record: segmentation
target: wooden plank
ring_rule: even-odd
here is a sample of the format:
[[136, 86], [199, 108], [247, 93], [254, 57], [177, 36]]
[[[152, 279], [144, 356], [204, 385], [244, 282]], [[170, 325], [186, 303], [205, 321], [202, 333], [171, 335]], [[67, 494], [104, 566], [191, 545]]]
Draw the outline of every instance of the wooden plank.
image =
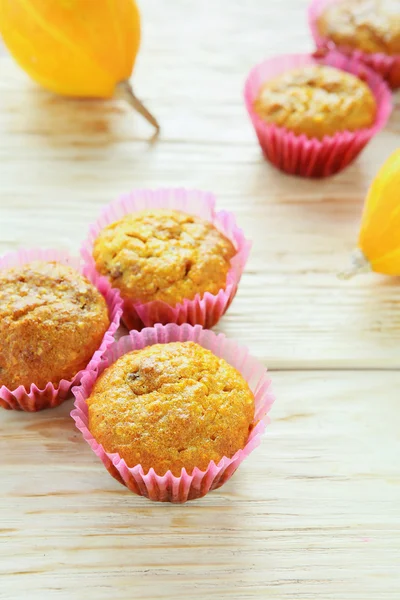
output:
[[0, 597], [6, 599], [118, 599], [145, 598], [171, 600], [179, 595], [201, 600], [206, 597], [240, 600], [257, 598], [347, 600], [397, 600], [400, 593], [400, 557], [399, 400], [400, 374], [316, 372], [272, 373], [278, 400], [271, 413], [272, 421], [260, 447], [251, 455], [228, 484], [203, 499], [180, 506], [156, 504], [136, 496], [112, 479], [82, 439], [69, 416], [70, 402], [52, 411], [35, 414], [2, 412], [0, 423], [0, 459], [2, 500], [0, 504]]
[[[388, 130], [375, 139], [359, 160], [344, 173], [325, 181], [310, 181], [286, 176], [275, 170], [262, 159], [242, 106], [239, 84], [246, 71], [232, 62], [227, 76], [240, 74], [235, 93], [218, 88], [207, 89], [207, 70], [204, 65], [195, 72], [203, 82], [200, 106], [172, 88], [170, 97], [167, 80], [174, 67], [167, 71], [168, 55], [158, 50], [160, 57], [160, 77], [164, 76], [166, 100], [158, 107], [159, 82], [142, 75], [142, 87], [149, 92], [154, 108], [160, 109], [164, 129], [159, 141], [150, 144], [146, 139], [151, 130], [128, 110], [110, 103], [77, 102], [54, 97], [33, 87], [8, 59], [0, 60], [0, 251], [5, 252], [23, 246], [60, 246], [76, 253], [91, 221], [95, 219], [103, 205], [120, 193], [135, 187], [181, 186], [198, 187], [215, 191], [220, 207], [235, 210], [238, 220], [254, 243], [252, 255], [237, 298], [219, 329], [251, 346], [255, 354], [274, 368], [328, 368], [399, 367], [400, 315], [398, 308], [398, 281], [370, 276], [345, 284], [337, 280], [336, 273], [348, 264], [349, 254], [355, 242], [364, 194], [377, 166], [398, 143], [399, 117], [394, 117]], [[223, 107], [232, 93], [228, 111]]]
[[306, 25], [306, 0], [286, 2], [284, 12], [279, 2], [205, 2], [195, 4], [180, 0], [162, 6], [155, 0], [143, 4], [144, 40], [133, 82], [137, 90], [162, 121], [161, 139], [151, 141], [151, 128], [125, 106], [112, 102], [80, 102], [57, 98], [37, 89], [9, 59], [0, 59], [0, 253], [24, 246], [60, 246], [77, 253], [90, 221], [95, 219], [101, 207], [121, 192], [137, 187], [181, 186], [207, 188], [216, 192], [220, 208], [233, 209], [246, 232], [254, 241], [254, 249], [237, 298], [219, 329], [250, 345], [254, 353], [274, 368], [395, 368], [399, 366], [400, 315], [398, 308], [398, 281], [369, 276], [345, 285], [336, 279], [337, 271], [347, 266], [348, 256], [355, 242], [363, 200], [368, 185], [381, 162], [399, 143], [400, 119], [397, 111], [384, 132], [374, 139], [361, 158], [342, 174], [324, 181], [303, 180], [282, 175], [263, 160], [243, 106], [242, 90], [245, 77], [251, 66], [272, 53], [308, 51], [313, 47]]

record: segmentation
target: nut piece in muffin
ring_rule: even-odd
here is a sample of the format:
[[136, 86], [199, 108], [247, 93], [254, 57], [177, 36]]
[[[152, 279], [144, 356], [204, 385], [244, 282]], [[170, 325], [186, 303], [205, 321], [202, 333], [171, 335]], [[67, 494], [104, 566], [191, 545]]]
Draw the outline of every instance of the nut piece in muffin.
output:
[[362, 51], [366, 53], [383, 53], [389, 55], [400, 54], [400, 0], [338, 0], [324, 10], [317, 21], [317, 27], [320, 34], [334, 42], [336, 45]]
[[211, 459], [218, 463], [223, 456], [231, 457], [246, 444], [254, 417], [254, 397], [247, 383], [238, 371], [224, 360], [194, 342], [175, 342], [164, 344], [157, 344], [123, 355], [100, 376], [87, 400], [89, 413], [89, 429], [96, 440], [110, 453], [118, 453], [131, 468], [141, 463], [145, 473], [152, 467], [158, 475], [163, 475], [170, 469], [175, 476], [180, 476], [182, 467], [190, 474], [195, 467], [205, 471]]
[[262, 87], [254, 104], [254, 110], [265, 122], [277, 125], [293, 132], [297, 135], [305, 134], [307, 137], [321, 139], [325, 136], [331, 136], [338, 132], [346, 130], [351, 131], [369, 127], [374, 123], [376, 114], [376, 103], [373, 93], [365, 83], [351, 74], [332, 67], [321, 65], [312, 65], [288, 71], [266, 82]]
[[215, 225], [198, 217], [173, 210], [155, 209], [129, 214], [102, 230], [94, 243], [93, 256], [98, 271], [109, 278], [112, 286], [119, 289], [124, 300], [145, 303], [153, 301], [163, 301], [172, 307], [186, 299], [193, 300], [197, 293], [203, 296], [206, 291], [215, 294], [225, 287], [231, 259], [237, 253], [231, 241], [216, 229]]
[[22, 384], [28, 390], [33, 383], [42, 390], [49, 381], [56, 385], [63, 379], [71, 380], [81, 369], [85, 368], [94, 353], [99, 347], [109, 324], [108, 310], [105, 300], [98, 290], [84, 277], [71, 267], [54, 262], [36, 261], [11, 268], [0, 272], [0, 386], [4, 385], [13, 390]]

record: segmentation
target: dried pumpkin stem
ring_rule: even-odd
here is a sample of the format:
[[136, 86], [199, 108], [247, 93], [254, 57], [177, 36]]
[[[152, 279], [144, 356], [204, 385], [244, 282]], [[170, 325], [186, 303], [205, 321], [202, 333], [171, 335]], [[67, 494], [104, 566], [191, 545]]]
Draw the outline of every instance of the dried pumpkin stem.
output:
[[339, 279], [348, 280], [359, 274], [371, 272], [371, 266], [364, 254], [360, 249], [356, 249], [351, 256], [352, 266], [346, 271], [342, 272], [338, 274]]
[[158, 122], [156, 119], [147, 109], [134, 93], [129, 81], [123, 81], [117, 84], [115, 94], [117, 98], [120, 98], [127, 102], [139, 113], [151, 124], [155, 127], [157, 133], [161, 130]]

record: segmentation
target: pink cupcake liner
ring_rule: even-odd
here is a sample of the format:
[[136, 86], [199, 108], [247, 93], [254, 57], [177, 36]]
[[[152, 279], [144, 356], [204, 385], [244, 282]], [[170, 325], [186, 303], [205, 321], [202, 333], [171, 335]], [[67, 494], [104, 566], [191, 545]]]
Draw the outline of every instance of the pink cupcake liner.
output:
[[250, 250], [251, 244], [245, 237], [243, 232], [237, 225], [233, 214], [225, 211], [215, 212], [215, 196], [210, 193], [197, 190], [173, 189], [160, 189], [158, 190], [135, 190], [122, 196], [104, 208], [98, 220], [90, 226], [89, 234], [81, 249], [82, 256], [91, 273], [97, 269], [92, 254], [94, 242], [103, 228], [130, 213], [153, 208], [173, 209], [197, 216], [209, 221], [232, 241], [237, 251], [231, 262], [231, 268], [227, 276], [226, 287], [215, 295], [207, 292], [202, 296], [198, 293], [193, 300], [187, 300], [173, 307], [161, 301], [145, 303], [124, 301], [123, 320], [128, 329], [139, 329], [152, 326], [156, 323], [199, 324], [207, 328], [214, 326], [224, 314], [235, 296]]
[[65, 252], [49, 249], [23, 249], [17, 252], [8, 254], [0, 258], [0, 270], [28, 263], [36, 260], [51, 261], [56, 261], [62, 264], [70, 266], [87, 277], [105, 298], [109, 310], [110, 325], [99, 348], [94, 354], [86, 368], [77, 373], [72, 380], [62, 380], [56, 385], [50, 382], [41, 390], [33, 383], [29, 391], [22, 385], [12, 391], [4, 385], [0, 387], [0, 404], [3, 408], [28, 411], [32, 412], [55, 407], [62, 403], [68, 396], [72, 387], [78, 385], [84, 375], [96, 372], [103, 354], [114, 343], [114, 335], [119, 326], [122, 313], [122, 303], [119, 293], [111, 287], [107, 279], [92, 272], [83, 267], [80, 259], [71, 257]]
[[[244, 95], [246, 106], [265, 157], [278, 168], [290, 174], [308, 177], [326, 177], [341, 171], [353, 161], [374, 135], [384, 127], [390, 115], [392, 106], [390, 91], [382, 78], [360, 62], [334, 51], [328, 51], [321, 56], [306, 54], [283, 55], [269, 59], [255, 67], [250, 73], [245, 85]], [[307, 138], [304, 134], [298, 135], [282, 127], [264, 122], [255, 112], [253, 106], [262, 84], [288, 70], [314, 64], [323, 64], [338, 68], [351, 73], [366, 81], [374, 94], [377, 104], [377, 113], [375, 122], [372, 127], [353, 132], [347, 131], [339, 132], [332, 136], [325, 136], [322, 140]]]
[[[156, 501], [181, 503], [204, 496], [208, 492], [221, 486], [228, 481], [242, 461], [258, 446], [268, 420], [266, 416], [275, 400], [270, 390], [270, 383], [265, 367], [249, 355], [248, 350], [221, 334], [216, 334], [199, 326], [168, 324], [144, 329], [140, 332], [132, 331], [113, 345], [105, 354], [97, 374], [93, 372], [84, 375], [81, 387], [72, 389], [75, 399], [75, 408], [71, 413], [77, 427], [94, 452], [101, 460], [111, 475], [135, 493]], [[254, 427], [244, 448], [236, 452], [232, 458], [223, 457], [217, 465], [212, 460], [205, 471], [195, 468], [190, 475], [183, 468], [180, 477], [175, 476], [169, 471], [163, 476], [157, 475], [152, 467], [146, 475], [140, 464], [129, 468], [118, 453], [108, 453], [94, 438], [88, 428], [88, 417], [87, 400], [98, 376], [121, 356], [128, 352], [158, 343], [167, 343], [175, 341], [193, 341], [210, 350], [216, 355], [225, 359], [239, 371], [248, 383], [255, 396], [255, 406]]]
[[320, 34], [317, 26], [317, 22], [322, 13], [332, 4], [342, 0], [312, 0], [309, 6], [308, 13], [309, 26], [316, 44], [318, 48], [326, 48], [330, 50], [337, 50], [346, 55], [365, 64], [386, 79], [392, 88], [396, 88], [400, 87], [400, 54], [393, 55], [389, 55], [382, 53], [368, 53], [343, 46], [338, 46], [331, 40]]

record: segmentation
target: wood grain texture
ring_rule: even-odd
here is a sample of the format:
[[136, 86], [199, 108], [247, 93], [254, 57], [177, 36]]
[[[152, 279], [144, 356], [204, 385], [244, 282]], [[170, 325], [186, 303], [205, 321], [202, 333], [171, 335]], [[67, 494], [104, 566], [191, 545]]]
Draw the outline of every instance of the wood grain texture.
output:
[[255, 243], [239, 295], [219, 329], [251, 345], [254, 353], [275, 368], [345, 367], [399, 367], [400, 315], [398, 308], [398, 282], [370, 276], [345, 284], [337, 280], [336, 273], [347, 266], [356, 237], [365, 191], [379, 165], [399, 143], [400, 110], [393, 116], [386, 130], [374, 139], [358, 161], [340, 175], [325, 181], [309, 181], [283, 175], [263, 160], [242, 101], [242, 87], [250, 66], [268, 55], [285, 51], [306, 51], [312, 48], [306, 25], [304, 1], [292, 0], [284, 10], [279, 3], [252, 0], [241, 7], [227, 0], [215, 6], [210, 0], [196, 7], [182, 0], [166, 4], [151, 0], [143, 4], [145, 29], [143, 49], [133, 81], [136, 89], [163, 124], [159, 141], [151, 141], [152, 128], [123, 104], [66, 100], [37, 89], [13, 63], [6, 59], [0, 61], [0, 252], [26, 245], [62, 246], [76, 253], [90, 221], [96, 218], [101, 207], [121, 192], [137, 187], [184, 186], [214, 190], [220, 207], [235, 210], [239, 222]]
[[24, 246], [58, 246], [76, 253], [91, 221], [96, 218], [102, 206], [120, 193], [135, 187], [186, 186], [215, 191], [220, 208], [232, 209], [255, 246], [237, 298], [217, 329], [247, 345], [271, 369], [277, 399], [263, 443], [225, 487], [186, 506], [157, 505], [132, 495], [110, 477], [78, 434], [69, 415], [71, 403], [37, 415], [0, 412], [0, 600], [174, 599], [180, 596], [189, 598], [307, 600], [397, 600], [400, 596], [400, 467], [399, 463], [400, 309], [398, 280], [369, 276], [345, 284], [338, 281], [335, 273], [346, 265], [356, 237], [365, 192], [380, 163], [399, 145], [400, 102], [387, 127], [348, 170], [326, 181], [309, 181], [285, 176], [263, 161], [241, 99], [244, 80], [251, 66], [271, 54], [312, 50], [306, 23], [306, 0], [261, 0], [204, 2], [147, 0], [141, 3], [144, 25], [143, 46], [133, 80], [136, 91], [158, 117], [163, 128], [159, 140], [151, 140], [151, 128], [122, 104], [66, 100], [37, 89], [8, 58], [0, 58], [0, 254]]
[[119, 599], [144, 598], [169, 600], [176, 597], [254, 599], [397, 600], [400, 590], [400, 513], [399, 440], [400, 414], [398, 409], [400, 373], [392, 374], [386, 382], [381, 373], [338, 373], [333, 371], [316, 373], [295, 372], [274, 374], [275, 388], [279, 400], [271, 412], [272, 422], [261, 445], [226, 485], [202, 499], [180, 506], [153, 503], [137, 497], [113, 480], [76, 431], [68, 415], [70, 404], [39, 414], [1, 413], [0, 462], [2, 488], [0, 544], [0, 597], [7, 599]]

